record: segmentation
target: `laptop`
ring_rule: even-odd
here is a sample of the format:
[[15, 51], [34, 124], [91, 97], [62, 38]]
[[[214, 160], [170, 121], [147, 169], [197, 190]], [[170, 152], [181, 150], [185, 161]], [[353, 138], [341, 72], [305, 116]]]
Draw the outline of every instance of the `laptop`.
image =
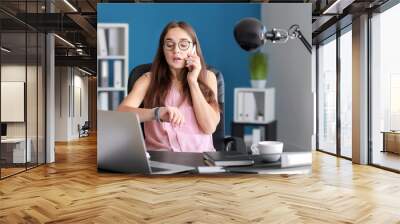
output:
[[146, 154], [146, 147], [143, 136], [139, 118], [137, 114], [132, 112], [102, 111], [98, 110], [97, 154], [97, 163], [98, 169], [117, 172], [130, 173], [155, 174], [173, 174], [195, 170], [195, 167], [181, 165], [169, 163], [153, 161], [149, 160]]

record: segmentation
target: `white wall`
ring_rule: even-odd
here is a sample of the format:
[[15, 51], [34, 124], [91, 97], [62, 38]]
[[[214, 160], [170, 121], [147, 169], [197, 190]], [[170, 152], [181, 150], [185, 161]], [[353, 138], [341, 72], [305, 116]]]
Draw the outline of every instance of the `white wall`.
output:
[[[78, 137], [78, 124], [83, 125], [84, 122], [88, 120], [88, 78], [83, 76], [81, 72], [75, 68], [69, 67], [56, 67], [56, 80], [55, 87], [56, 85], [55, 98], [55, 116], [56, 124], [55, 141], [67, 141], [79, 138]], [[80, 105], [81, 107], [82, 113], [80, 113]]]
[[[14, 64], [6, 64], [1, 66], [1, 81], [13, 81], [24, 82], [29, 84], [27, 88], [27, 106], [28, 138], [34, 132], [36, 136], [36, 126], [37, 118], [36, 109], [37, 105], [36, 86], [36, 80], [30, 76], [34, 75], [36, 78], [36, 66], [29, 66]], [[25, 137], [25, 130], [26, 122], [8, 122], [7, 133], [8, 137]], [[26, 74], [28, 74], [28, 82], [26, 82]], [[2, 108], [2, 110], [7, 110], [7, 108]], [[39, 105], [40, 108], [43, 105]]]
[[[83, 125], [85, 121], [88, 121], [88, 78], [86, 77], [80, 76], [84, 73], [80, 73], [78, 70], [74, 70], [75, 73], [74, 78], [74, 84], [73, 82], [74, 88], [74, 97], [73, 95], [75, 105], [73, 109], [74, 111], [72, 114], [73, 119], [72, 120], [72, 131], [71, 133], [74, 138], [77, 138], [79, 134], [77, 128], [78, 124]], [[81, 113], [80, 111], [81, 108]]]
[[[45, 124], [44, 107], [45, 94], [44, 85], [44, 75], [42, 71], [42, 67], [40, 66], [23, 65], [14, 63], [15, 64], [3, 64], [1, 67], [1, 71], [2, 81], [14, 81], [25, 82], [26, 86], [26, 106], [22, 107], [22, 112], [26, 112], [27, 119], [23, 122], [7, 122], [7, 137], [17, 137], [19, 138], [27, 136], [31, 144], [30, 146], [33, 160], [36, 162], [36, 158], [39, 159], [38, 163], [45, 163], [44, 159], [45, 141], [44, 136], [45, 132], [44, 128]], [[4, 107], [0, 110], [11, 110], [13, 109]], [[3, 98], [8, 96], [2, 96]], [[14, 111], [8, 111], [12, 113]], [[40, 155], [37, 157], [37, 153]]]
[[[275, 87], [276, 90], [275, 109], [276, 118], [278, 122], [278, 139], [283, 141], [286, 146], [298, 150], [311, 150], [314, 125], [314, 92], [312, 82], [311, 59], [311, 55], [299, 39], [294, 40], [290, 40], [285, 44], [273, 44], [269, 42], [263, 49], [268, 55], [269, 61], [269, 74], [267, 87]], [[298, 24], [306, 39], [311, 43], [311, 4], [275, 4], [262, 4], [261, 15], [263, 24], [266, 25], [267, 29], [278, 28], [288, 29], [292, 24]]]

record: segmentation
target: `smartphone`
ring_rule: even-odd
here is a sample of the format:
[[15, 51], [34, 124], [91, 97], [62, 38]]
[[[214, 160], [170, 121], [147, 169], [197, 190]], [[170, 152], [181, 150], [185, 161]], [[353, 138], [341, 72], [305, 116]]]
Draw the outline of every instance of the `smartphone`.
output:
[[[196, 54], [196, 45], [194, 44], [191, 51], [191, 54]], [[192, 67], [190, 67], [188, 68], [190, 72], [192, 71]]]
[[196, 52], [196, 45], [194, 43], [191, 54], [195, 54]]

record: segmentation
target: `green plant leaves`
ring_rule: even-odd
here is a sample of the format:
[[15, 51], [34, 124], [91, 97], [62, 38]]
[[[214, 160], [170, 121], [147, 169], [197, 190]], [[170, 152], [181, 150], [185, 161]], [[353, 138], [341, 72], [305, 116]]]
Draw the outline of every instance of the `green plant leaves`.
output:
[[264, 53], [260, 52], [253, 53], [255, 54], [250, 55], [249, 61], [249, 65], [251, 80], [265, 80], [267, 79], [268, 71], [267, 57]]

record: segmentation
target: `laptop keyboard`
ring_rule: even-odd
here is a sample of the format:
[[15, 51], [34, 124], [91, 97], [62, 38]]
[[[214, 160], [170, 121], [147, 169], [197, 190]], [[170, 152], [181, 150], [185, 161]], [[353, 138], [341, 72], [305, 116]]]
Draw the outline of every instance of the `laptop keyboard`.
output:
[[153, 172], [166, 171], [169, 169], [165, 169], [151, 166], [152, 173]]

